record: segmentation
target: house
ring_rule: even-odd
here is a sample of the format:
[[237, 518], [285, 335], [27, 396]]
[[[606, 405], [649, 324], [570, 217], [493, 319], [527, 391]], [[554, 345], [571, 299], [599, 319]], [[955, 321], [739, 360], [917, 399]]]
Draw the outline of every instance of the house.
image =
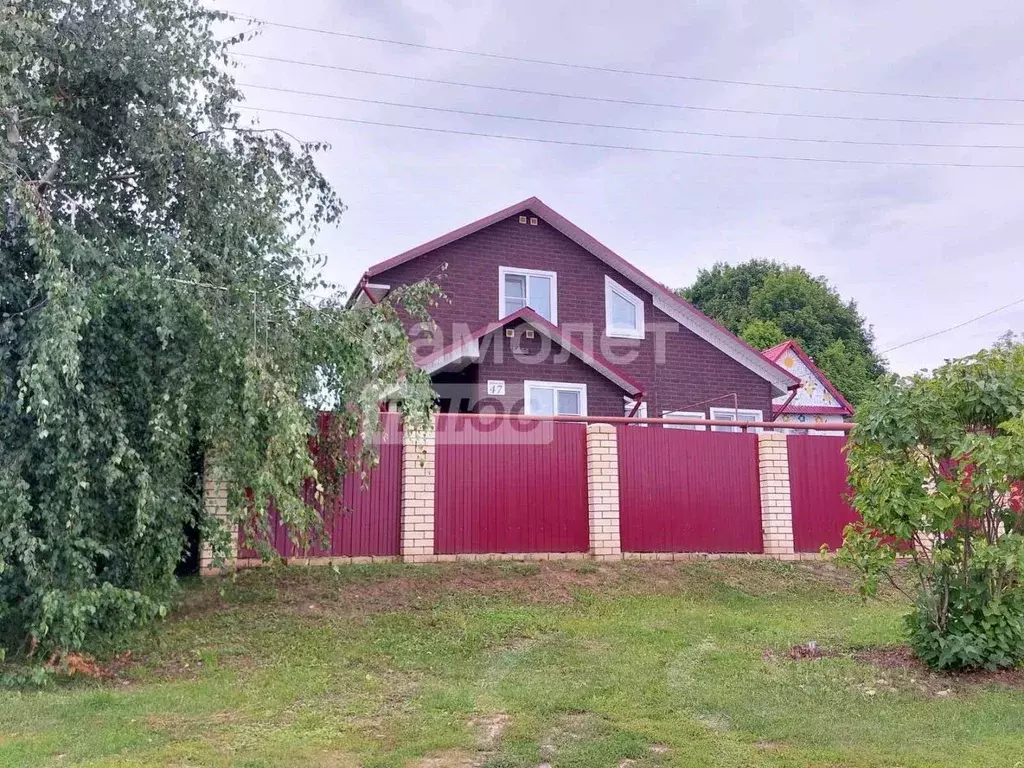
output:
[[770, 418], [774, 400], [787, 397], [801, 384], [798, 376], [766, 357], [540, 201], [533, 197], [370, 267], [350, 301], [378, 301], [396, 287], [428, 279], [437, 281], [446, 298], [432, 310], [432, 325], [404, 317], [419, 363], [432, 377], [443, 412], [611, 416], [657, 416], [762, 421]]
[[[802, 383], [794, 396], [774, 398], [772, 407], [773, 419], [803, 425], [842, 422], [852, 419], [854, 409], [795, 340], [790, 339], [764, 351], [764, 356], [798, 377]], [[823, 431], [822, 433], [840, 436], [844, 433]]]

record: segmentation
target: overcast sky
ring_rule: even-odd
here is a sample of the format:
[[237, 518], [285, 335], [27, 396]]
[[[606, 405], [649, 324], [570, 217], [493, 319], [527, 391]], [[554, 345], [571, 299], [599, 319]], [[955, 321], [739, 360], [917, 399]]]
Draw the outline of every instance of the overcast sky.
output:
[[[320, 244], [329, 257], [328, 276], [350, 288], [367, 266], [534, 194], [659, 281], [676, 288], [690, 284], [701, 267], [759, 257], [780, 259], [826, 277], [845, 298], [854, 298], [874, 329], [880, 351], [1024, 298], [1024, 168], [965, 168], [817, 163], [648, 153], [443, 134], [265, 113], [259, 122], [334, 145], [319, 163], [350, 209]], [[1017, 2], [894, 2], [819, 0], [812, 2], [626, 2], [378, 0], [219, 0], [216, 7], [277, 22], [431, 45], [610, 67], [724, 79], [838, 88], [1024, 99], [1024, 4]], [[330, 65], [465, 82], [629, 100], [745, 110], [967, 122], [1014, 122], [1016, 126], [952, 125], [778, 117], [602, 103], [425, 83], [297, 65], [240, 58], [241, 83], [437, 107], [660, 129], [860, 141], [1024, 145], [1024, 102], [955, 101], [777, 89], [586, 71], [431, 51], [268, 26], [238, 51]], [[250, 106], [357, 119], [580, 142], [712, 152], [865, 160], [1024, 165], [1024, 150], [858, 146], [657, 134], [468, 116], [246, 88]], [[1024, 331], [1023, 303], [953, 331], [888, 353], [893, 369], [906, 373], [987, 347], [1006, 330]]]

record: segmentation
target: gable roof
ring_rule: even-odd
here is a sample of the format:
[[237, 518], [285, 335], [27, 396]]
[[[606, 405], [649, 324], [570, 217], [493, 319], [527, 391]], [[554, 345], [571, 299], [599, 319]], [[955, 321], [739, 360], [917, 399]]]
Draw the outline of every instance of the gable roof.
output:
[[515, 322], [521, 322], [528, 325], [610, 380], [629, 394], [635, 396], [642, 394], [642, 387], [624, 372], [598, 354], [587, 351], [577, 345], [557, 328], [530, 308], [526, 307], [497, 321], [485, 325], [436, 353], [424, 357], [418, 363], [427, 373], [432, 374], [453, 363], [466, 359], [478, 359], [480, 353], [479, 340]]
[[698, 310], [692, 305], [637, 268], [534, 196], [521, 202], [466, 225], [370, 267], [363, 277], [364, 281], [398, 266], [495, 224], [509, 217], [530, 211], [566, 237], [652, 295], [654, 305], [668, 316], [771, 384], [775, 394], [784, 394], [799, 385], [799, 379], [763, 355], [756, 349]]
[[378, 304], [390, 291], [390, 286], [370, 283], [364, 278], [346, 301], [346, 306], [350, 307], [355, 306], [364, 306], [368, 304]]
[[786, 349], [790, 348], [790, 344], [795, 344], [795, 340], [786, 340], [778, 344], [767, 349], [763, 350], [762, 354], [773, 362], [777, 360]]
[[762, 352], [765, 357], [773, 362], [778, 361], [787, 350], [792, 350], [839, 404], [839, 407], [819, 406], [795, 406], [791, 405], [778, 411], [790, 413], [824, 413], [828, 412], [854, 415], [854, 408], [835, 387], [825, 374], [816, 366], [812, 359], [795, 340], [789, 339]]

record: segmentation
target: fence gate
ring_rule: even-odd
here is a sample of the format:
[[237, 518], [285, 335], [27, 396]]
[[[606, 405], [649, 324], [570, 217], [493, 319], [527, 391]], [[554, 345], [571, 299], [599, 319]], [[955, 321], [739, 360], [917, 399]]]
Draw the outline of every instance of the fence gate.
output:
[[[400, 413], [382, 413], [382, 438], [378, 446], [380, 463], [369, 472], [366, 486], [356, 473], [346, 476], [340, 486], [338, 497], [328, 500], [321, 511], [329, 538], [327, 546], [316, 545], [307, 551], [300, 551], [291, 538], [287, 529], [280, 524], [272, 504], [270, 511], [270, 543], [281, 557], [321, 557], [396, 556], [400, 554], [401, 482], [403, 444]], [[239, 558], [258, 557], [257, 552], [245, 547], [244, 532], [239, 530]], [[315, 506], [313, 490], [307, 485], [305, 492], [309, 503]], [[354, 445], [348, 445], [346, 451], [353, 451]], [[321, 422], [330, 415], [321, 414]]]
[[622, 425], [617, 428], [619, 473], [621, 546], [624, 552], [641, 552], [763, 553], [757, 435], [750, 434]]
[[562, 552], [586, 552], [589, 548], [586, 448], [586, 428], [583, 424], [507, 419], [489, 419], [485, 416], [438, 415], [436, 435], [435, 548], [436, 554]]
[[818, 552], [824, 543], [831, 549], [841, 547], [845, 525], [860, 519], [846, 500], [849, 491], [847, 466], [843, 450], [847, 442], [845, 437], [794, 434], [787, 437], [794, 540], [794, 546], [797, 552]]

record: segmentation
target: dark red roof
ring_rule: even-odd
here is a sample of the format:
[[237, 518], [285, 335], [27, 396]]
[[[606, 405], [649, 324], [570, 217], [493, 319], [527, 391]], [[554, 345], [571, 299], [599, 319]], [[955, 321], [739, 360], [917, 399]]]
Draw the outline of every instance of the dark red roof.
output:
[[796, 405], [792, 405], [784, 406], [779, 404], [772, 406], [772, 412], [775, 414], [787, 413], [785, 414], [823, 414], [852, 415], [851, 411], [845, 407], [839, 406]]
[[778, 344], [763, 351], [762, 355], [773, 361], [777, 361], [778, 357], [780, 357], [783, 352], [790, 347], [791, 340], [787, 340]]
[[517, 321], [522, 321], [547, 336], [560, 346], [634, 396], [642, 393], [643, 389], [634, 379], [596, 352], [585, 350], [574, 343], [570, 337], [564, 334], [554, 325], [528, 307], [526, 307], [501, 319], [480, 327], [468, 336], [464, 336], [447, 347], [417, 361], [420, 367], [426, 367], [433, 361], [443, 357], [472, 341], [476, 341]]

